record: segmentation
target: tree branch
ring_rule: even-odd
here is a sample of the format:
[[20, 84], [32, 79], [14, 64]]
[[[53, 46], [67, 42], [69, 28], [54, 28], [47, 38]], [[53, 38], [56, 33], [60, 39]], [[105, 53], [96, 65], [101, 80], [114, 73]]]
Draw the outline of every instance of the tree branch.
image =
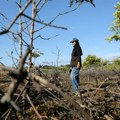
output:
[[12, 72], [14, 73], [11, 73], [10, 71], [9, 76], [10, 74], [13, 78], [18, 79], [17, 81], [15, 80], [12, 81], [10, 85], [6, 94], [1, 98], [0, 102], [3, 103], [10, 102], [11, 100], [11, 98], [13, 94], [16, 90], [20, 83], [20, 82], [24, 81], [23, 80], [26, 76], [25, 74], [23, 77], [23, 67], [26, 59], [30, 51], [30, 48], [28, 47], [23, 57], [22, 57], [18, 66], [18, 70]]
[[65, 27], [58, 26], [50, 24], [51, 23], [46, 23], [40, 20], [33, 19], [29, 16], [25, 14], [21, 14], [24, 16], [29, 19], [39, 23], [42, 24], [46, 26], [57, 28], [67, 30], [67, 28]]
[[73, 106], [74, 104], [74, 107], [82, 113], [84, 117], [84, 120], [91, 120], [93, 119], [89, 116], [91, 115], [89, 115], [80, 107], [78, 103], [73, 100], [75, 99], [73, 99], [69, 96], [61, 91], [58, 87], [50, 83], [45, 79], [39, 76], [35, 75], [32, 73], [30, 75], [29, 73], [29, 78], [32, 80], [34, 80], [38, 82], [44, 86], [45, 86], [54, 90], [61, 94], [64, 98], [65, 99], [71, 103]]
[[29, 0], [26, 4], [15, 17], [8, 28], [0, 32], [0, 36], [1, 35], [8, 33], [11, 28], [15, 22], [24, 11], [29, 5], [32, 1], [33, 0]]

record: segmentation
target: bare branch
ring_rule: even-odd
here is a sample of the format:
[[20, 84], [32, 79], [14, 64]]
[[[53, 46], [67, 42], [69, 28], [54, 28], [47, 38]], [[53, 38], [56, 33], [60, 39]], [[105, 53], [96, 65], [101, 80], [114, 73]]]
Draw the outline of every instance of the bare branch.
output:
[[33, 0], [29, 0], [26, 4], [15, 17], [8, 28], [0, 32], [0, 35], [2, 35], [9, 32], [9, 31], [13, 25], [19, 17], [29, 5], [32, 1]]
[[[28, 47], [23, 57], [22, 57], [18, 66], [18, 70], [14, 71], [13, 73], [9, 73], [11, 76], [19, 80], [16, 80], [18, 81], [14, 80], [12, 81], [6, 94], [2, 97], [0, 102], [3, 103], [10, 102], [11, 100], [11, 98], [13, 94], [16, 90], [20, 83], [21, 82], [23, 81], [24, 77], [27, 77], [24, 75], [23, 77], [23, 67], [26, 59], [30, 51], [30, 48]], [[12, 69], [11, 70], [12, 72]]]
[[59, 26], [54, 25], [47, 23], [46, 23], [43, 21], [34, 19], [29, 16], [25, 14], [21, 14], [27, 18], [39, 23], [44, 25], [47, 26], [57, 28], [67, 30], [67, 28]]
[[36, 9], [42, 0], [38, 0], [38, 1], [35, 6], [36, 6]]
[[23, 57], [22, 57], [18, 66], [18, 71], [20, 74], [23, 70], [24, 64], [27, 58], [28, 54], [29, 54], [31, 49], [30, 49], [29, 45], [28, 47]]
[[40, 37], [41, 39], [45, 40], [49, 40], [58, 36], [60, 35], [56, 35], [48, 38], [45, 38], [40, 35], [39, 35], [35, 38], [34, 39], [34, 40]]
[[[22, 43], [23, 45], [22, 39], [23, 35], [22, 34], [23, 25], [22, 24], [22, 16], [20, 16], [19, 21], [19, 54], [20, 52], [19, 58], [23, 57], [22, 56]], [[21, 10], [21, 0], [18, 2], [20, 3], [19, 6], [19, 10]]]
[[[39, 9], [37, 9], [37, 13], [42, 9], [45, 4], [46, 4], [47, 0], [44, 0], [43, 3]], [[37, 7], [41, 1], [42, 0], [39, 0], [37, 4], [36, 5], [36, 9]]]
[[[77, 4], [79, 5], [75, 8], [69, 11], [63, 12], [64, 13], [59, 13], [58, 15], [53, 18], [53, 20], [52, 20], [47, 24], [52, 24], [57, 18], [63, 15], [68, 14], [78, 9], [78, 7], [82, 4]], [[46, 25], [41, 28], [33, 32], [37, 32], [41, 30], [46, 27]], [[37, 15], [38, 18], [41, 22], [41, 18], [40, 20], [38, 13]]]
[[81, 4], [77, 4], [79, 5], [75, 8], [69, 11], [63, 12], [64, 13], [59, 13], [53, 20], [49, 22], [49, 24], [53, 23], [58, 17], [63, 15], [68, 14], [78, 9]]
[[[12, 60], [15, 67], [17, 68], [17, 67], [16, 63], [17, 61], [18, 63], [18, 59], [14, 58], [11, 50], [11, 56], [7, 51], [6, 53]], [[16, 62], [15, 61], [16, 59]]]
[[[17, 102], [25, 90], [27, 85], [28, 85], [29, 82], [27, 82], [21, 91], [18, 97], [16, 98], [15, 103], [17, 103]], [[8, 113], [7, 114], [6, 118], [7, 120], [9, 116], [12, 110], [13, 109], [9, 109]]]
[[28, 97], [28, 93], [26, 96], [28, 100], [35, 112], [39, 119], [42, 120], [42, 118], [39, 113], [36, 109], [31, 100], [29, 96]]
[[[35, 24], [34, 20], [32, 20], [30, 34], [30, 47], [32, 48], [33, 47], [34, 33]], [[35, 19], [36, 15], [36, 11], [35, 0], [33, 0], [32, 3], [32, 19]], [[32, 64], [32, 49], [30, 53], [29, 52], [28, 65], [28, 73], [30, 71]]]

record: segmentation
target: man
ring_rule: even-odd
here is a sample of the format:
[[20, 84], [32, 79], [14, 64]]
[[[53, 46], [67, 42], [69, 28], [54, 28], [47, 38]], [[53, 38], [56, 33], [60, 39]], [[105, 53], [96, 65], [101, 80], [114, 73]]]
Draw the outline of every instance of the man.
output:
[[70, 75], [72, 90], [72, 92], [76, 93], [77, 90], [79, 85], [79, 72], [81, 68], [82, 64], [81, 63], [81, 56], [83, 55], [82, 50], [79, 44], [79, 40], [77, 38], [73, 38], [72, 41], [69, 42], [72, 43], [73, 47], [72, 54], [71, 53], [71, 58], [70, 67], [71, 67], [70, 71]]

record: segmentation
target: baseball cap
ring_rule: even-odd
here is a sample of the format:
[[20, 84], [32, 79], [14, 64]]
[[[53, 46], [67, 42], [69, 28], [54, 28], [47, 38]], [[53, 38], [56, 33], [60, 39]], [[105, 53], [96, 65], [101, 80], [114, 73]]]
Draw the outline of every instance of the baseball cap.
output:
[[71, 43], [79, 41], [77, 38], [73, 38], [70, 42]]

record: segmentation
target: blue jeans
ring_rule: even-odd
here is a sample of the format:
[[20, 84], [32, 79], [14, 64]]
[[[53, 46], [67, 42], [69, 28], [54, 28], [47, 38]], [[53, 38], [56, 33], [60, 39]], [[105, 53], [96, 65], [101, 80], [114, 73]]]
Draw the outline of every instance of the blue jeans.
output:
[[73, 67], [71, 72], [70, 75], [70, 81], [71, 79], [70, 83], [71, 81], [72, 91], [74, 92], [78, 89], [79, 83], [79, 70], [80, 72], [79, 68], [75, 67]]

